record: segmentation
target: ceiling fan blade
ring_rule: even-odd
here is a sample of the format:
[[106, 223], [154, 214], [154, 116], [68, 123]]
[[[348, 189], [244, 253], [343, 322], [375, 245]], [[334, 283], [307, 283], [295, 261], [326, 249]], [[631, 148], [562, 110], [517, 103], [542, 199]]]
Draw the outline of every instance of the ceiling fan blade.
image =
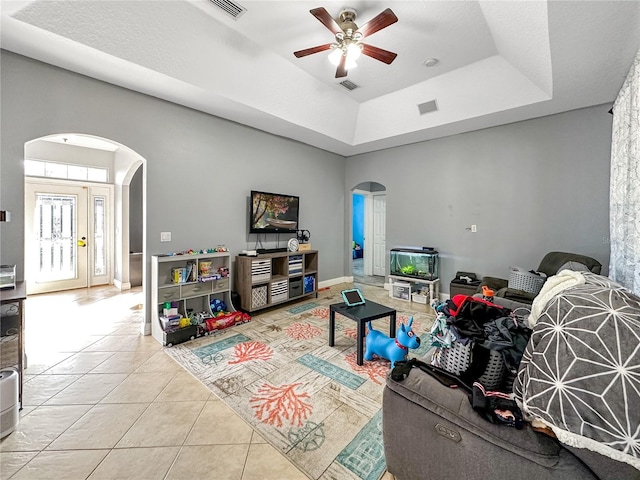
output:
[[398, 19], [391, 9], [388, 8], [365, 24], [359, 28], [358, 28], [357, 32], [361, 33], [365, 37], [369, 36], [386, 27], [398, 21]]
[[316, 17], [322, 24], [335, 34], [343, 32], [342, 30], [334, 18], [330, 15], [326, 9], [322, 7], [311, 9], [310, 13]]
[[344, 56], [341, 56], [340, 62], [337, 68], [335, 78], [347, 77], [346, 60], [346, 56], [342, 55]]
[[397, 56], [397, 54], [368, 44], [364, 44], [363, 47], [362, 54], [363, 54], [387, 64], [392, 63]]
[[325, 45], [321, 45], [314, 47], [294, 52], [295, 57], [299, 58], [316, 53], [320, 52], [325, 51], [331, 48], [331, 44], [323, 44]]

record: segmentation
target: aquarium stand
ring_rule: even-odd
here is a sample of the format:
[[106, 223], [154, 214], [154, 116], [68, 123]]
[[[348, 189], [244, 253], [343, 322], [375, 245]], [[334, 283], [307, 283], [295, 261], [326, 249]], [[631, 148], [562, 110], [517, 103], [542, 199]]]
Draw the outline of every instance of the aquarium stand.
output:
[[[393, 275], [389, 275], [389, 283], [392, 285], [398, 282], [407, 282], [417, 284], [425, 284], [429, 286], [429, 294], [428, 303], [434, 299], [439, 301], [440, 289], [440, 279], [438, 278], [431, 280], [410, 277], [404, 276]], [[416, 289], [412, 287], [410, 291], [416, 291]]]

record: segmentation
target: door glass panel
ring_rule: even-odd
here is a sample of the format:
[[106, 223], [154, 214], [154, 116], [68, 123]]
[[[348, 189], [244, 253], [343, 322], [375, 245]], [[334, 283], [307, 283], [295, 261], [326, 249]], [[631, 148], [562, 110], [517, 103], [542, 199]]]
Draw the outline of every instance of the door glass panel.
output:
[[94, 196], [94, 236], [93, 243], [94, 247], [93, 251], [94, 259], [94, 275], [97, 276], [106, 275], [106, 256], [105, 221], [105, 206], [106, 200], [104, 196]]
[[76, 233], [77, 207], [77, 197], [72, 195], [58, 195], [38, 194], [36, 200], [35, 230], [39, 253], [39, 281], [56, 281], [77, 278], [77, 256]]

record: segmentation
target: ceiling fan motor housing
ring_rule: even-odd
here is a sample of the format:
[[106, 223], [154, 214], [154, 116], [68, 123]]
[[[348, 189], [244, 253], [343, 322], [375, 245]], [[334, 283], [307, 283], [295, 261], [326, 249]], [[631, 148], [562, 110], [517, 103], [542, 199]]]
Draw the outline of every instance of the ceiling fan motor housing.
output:
[[340, 27], [342, 29], [346, 36], [351, 37], [358, 29], [357, 25], [355, 24], [355, 20], [357, 15], [357, 11], [352, 8], [346, 8], [341, 11], [339, 15]]

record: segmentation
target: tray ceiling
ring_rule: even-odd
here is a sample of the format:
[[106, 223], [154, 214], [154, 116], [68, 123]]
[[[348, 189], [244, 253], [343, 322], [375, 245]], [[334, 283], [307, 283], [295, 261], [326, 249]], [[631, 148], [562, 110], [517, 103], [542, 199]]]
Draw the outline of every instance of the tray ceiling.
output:
[[[346, 156], [614, 101], [640, 45], [640, 2], [631, 1], [358, 1], [348, 2], [268, 1], [237, 1], [243, 13], [235, 19], [209, 0], [181, 1], [3, 1], [1, 33], [2, 48], [111, 83], [183, 105]], [[358, 87], [350, 90], [342, 86], [324, 52], [297, 59], [292, 52], [333, 41], [333, 34], [308, 12], [321, 5], [335, 17], [345, 6], [357, 9], [356, 23], [360, 26], [389, 6], [400, 20], [367, 38], [367, 43], [399, 54], [391, 66], [363, 56], [346, 79]], [[438, 110], [422, 114], [419, 106], [428, 102]], [[424, 65], [430, 59], [438, 59], [434, 67]]]

